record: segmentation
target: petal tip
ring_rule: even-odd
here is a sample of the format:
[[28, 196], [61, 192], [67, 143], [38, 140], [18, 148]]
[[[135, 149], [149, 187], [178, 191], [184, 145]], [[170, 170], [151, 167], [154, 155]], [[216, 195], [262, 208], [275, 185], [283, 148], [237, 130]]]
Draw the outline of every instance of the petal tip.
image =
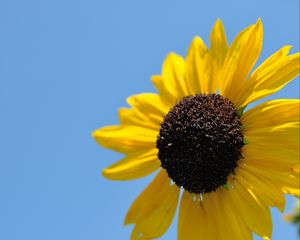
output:
[[98, 137], [100, 129], [96, 129], [98, 130], [94, 130], [91, 134], [92, 138], [96, 139]]
[[259, 16], [256, 23], [258, 24], [262, 24], [261, 16], [260, 18]]
[[95, 131], [92, 131], [91, 133], [91, 137], [94, 138], [95, 138]]
[[199, 43], [203, 43], [203, 41], [201, 37], [199, 36], [195, 36], [192, 41], [192, 43], [198, 44]]
[[161, 80], [161, 76], [159, 75], [152, 75], [150, 78], [153, 83], [157, 82]]
[[109, 169], [108, 168], [104, 168], [101, 172], [101, 175], [106, 178], [112, 180], [114, 180], [111, 176], [110, 172], [109, 174]]
[[263, 31], [263, 26], [261, 18], [259, 17], [257, 20], [256, 25], [255, 23], [255, 28], [260, 29], [258, 30]]
[[223, 27], [223, 23], [221, 19], [220, 18], [216, 18], [218, 19], [215, 21], [214, 27], [220, 28], [218, 27]]
[[123, 222], [123, 225], [126, 226], [130, 224], [130, 221], [129, 221], [127, 216], [126, 216]]

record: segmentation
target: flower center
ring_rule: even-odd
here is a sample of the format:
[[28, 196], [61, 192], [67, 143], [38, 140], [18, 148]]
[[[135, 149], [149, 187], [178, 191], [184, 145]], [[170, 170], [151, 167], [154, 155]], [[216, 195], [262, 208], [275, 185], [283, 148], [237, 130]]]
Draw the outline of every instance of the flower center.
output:
[[237, 166], [237, 162], [241, 157], [241, 149], [243, 145], [243, 137], [241, 129], [241, 121], [236, 109], [230, 101], [226, 98], [216, 94], [198, 94], [191, 96], [185, 97], [172, 108], [165, 117], [164, 121], [161, 126], [156, 145], [159, 151], [158, 156], [161, 162], [161, 166], [166, 170], [170, 178], [179, 186], [192, 193], [208, 193], [214, 191], [219, 187], [227, 184], [227, 178], [234, 170]]

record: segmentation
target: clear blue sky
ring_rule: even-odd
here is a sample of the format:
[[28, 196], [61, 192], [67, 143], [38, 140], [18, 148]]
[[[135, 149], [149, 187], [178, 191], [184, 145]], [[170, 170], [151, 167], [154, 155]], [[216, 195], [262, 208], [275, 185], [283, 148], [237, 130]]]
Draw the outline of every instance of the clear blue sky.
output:
[[[162, 61], [168, 52], [174, 51], [184, 55], [190, 42], [195, 35], [201, 35], [207, 42], [210, 29], [217, 18], [221, 18], [225, 25], [229, 40], [243, 28], [254, 22], [261, 16], [265, 30], [265, 38], [261, 61], [285, 44], [294, 45], [294, 52], [299, 50], [299, 0], [283, 1], [279, 0], [267, 1], [256, 0], [244, 1], [154, 0], [150, 1], [130, 0], [80, 0], [26, 0], [1, 0], [0, 5], [0, 149], [0, 240], [94, 240], [105, 239], [112, 240], [129, 239], [131, 227], [122, 227], [123, 219], [130, 204], [149, 182], [153, 176], [130, 182], [113, 182], [105, 180], [100, 174], [101, 169], [120, 158], [118, 154], [98, 147], [91, 137], [91, 131], [101, 126], [118, 123], [117, 108], [124, 106], [126, 97], [132, 94], [155, 91], [149, 80], [150, 75], [160, 73]], [[296, 239], [296, 229], [282, 221], [282, 216], [274, 209], [274, 240], [288, 239], [292, 240]], [[299, 78], [273, 97], [299, 98]], [[177, 220], [175, 220], [163, 240], [176, 240], [176, 228]], [[287, 198], [287, 211], [293, 206], [293, 198]]]

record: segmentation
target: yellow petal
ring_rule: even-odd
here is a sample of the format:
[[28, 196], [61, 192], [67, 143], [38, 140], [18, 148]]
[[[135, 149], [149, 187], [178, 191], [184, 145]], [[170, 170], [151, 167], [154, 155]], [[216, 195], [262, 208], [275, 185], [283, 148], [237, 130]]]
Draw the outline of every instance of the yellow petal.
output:
[[203, 93], [203, 94], [211, 92], [211, 89], [209, 89], [211, 74], [211, 69], [210, 65], [208, 61], [208, 50], [203, 41], [200, 37], [195, 37], [192, 42], [188, 51], [186, 62], [186, 74], [188, 89], [189, 94], [196, 94]]
[[[282, 213], [284, 210], [285, 204], [285, 200], [284, 195], [280, 187], [273, 183], [263, 176], [258, 174], [254, 172], [246, 166], [241, 166], [243, 167], [239, 167], [237, 172], [236, 173], [236, 178], [243, 183], [246, 187], [252, 191], [255, 195], [260, 196], [265, 205], [269, 206], [273, 206], [277, 207]], [[247, 158], [245, 162], [249, 163]]]
[[236, 240], [241, 239], [248, 240], [252, 240], [252, 231], [243, 219], [239, 215], [235, 207], [235, 203], [230, 196], [232, 189], [229, 190], [220, 188], [215, 192], [203, 195], [203, 203], [204, 209], [207, 209], [207, 212], [210, 213], [210, 218], [216, 219], [214, 225], [213, 223], [214, 229], [209, 230], [216, 232], [216, 240], [224, 240], [231, 239]]
[[218, 19], [215, 24], [210, 35], [210, 44], [211, 42], [210, 50], [213, 56], [216, 58], [220, 65], [222, 65], [226, 55], [228, 48], [228, 46], [226, 36], [224, 29], [224, 27], [220, 19]]
[[171, 106], [175, 105], [177, 101], [188, 94], [185, 77], [185, 63], [184, 59], [180, 56], [174, 53], [170, 53], [166, 58], [163, 64], [162, 71], [162, 76], [153, 76], [152, 79], [153, 83], [160, 93], [161, 97], [167, 104]]
[[131, 237], [131, 240], [141, 240], [152, 239], [160, 237], [167, 230], [173, 219], [175, 214], [178, 201], [179, 195], [180, 190], [175, 184], [171, 185], [171, 182], [164, 170], [162, 170], [156, 177], [152, 183], [148, 186], [134, 202], [130, 208], [128, 212], [125, 220], [125, 224], [135, 224]]
[[256, 79], [256, 77], [268, 67], [270, 66], [283, 57], [287, 56], [289, 53], [292, 46], [288, 46], [288, 45], [283, 47], [269, 57], [261, 64], [255, 69], [251, 75], [251, 78]]
[[230, 196], [235, 204], [236, 212], [240, 214], [240, 216], [249, 228], [256, 232], [259, 236], [271, 238], [272, 230], [272, 221], [270, 213], [268, 206], [265, 206], [258, 197], [254, 195], [251, 191], [247, 189], [247, 186], [243, 186], [239, 181], [235, 181], [235, 184], [233, 188], [230, 192]]
[[187, 239], [192, 240], [198, 240], [200, 236], [205, 236], [205, 239], [216, 240], [216, 233], [214, 229], [215, 224], [213, 224], [212, 219], [214, 216], [210, 213], [206, 211], [201, 201], [197, 198], [195, 194], [192, 194], [188, 192], [184, 191], [182, 196], [179, 215], [178, 224], [178, 240], [183, 240]]
[[299, 61], [300, 63], [299, 53], [281, 57], [277, 60], [255, 72], [249, 78], [246, 83], [240, 91], [240, 96], [243, 96], [237, 100], [237, 104], [242, 107], [250, 103], [272, 94], [278, 91], [295, 78], [299, 75], [300, 67]]
[[236, 100], [239, 96], [241, 87], [244, 83], [251, 70], [255, 64], [259, 56], [262, 47], [263, 35], [263, 27], [260, 18], [255, 25], [249, 27], [240, 33], [233, 42], [230, 47], [227, 53], [224, 64], [222, 76], [223, 83], [221, 84], [220, 93], [231, 100], [235, 105], [237, 107], [241, 107], [236, 104]]
[[120, 108], [118, 112], [121, 125], [125, 125], [140, 126], [140, 127], [152, 129], [158, 132], [160, 128], [160, 124], [158, 124], [158, 121], [163, 121], [163, 118], [157, 115], [153, 114], [145, 115], [135, 108]]
[[277, 100], [271, 100], [258, 105], [251, 109], [246, 112], [242, 117], [242, 123], [245, 130], [258, 128], [271, 126], [275, 126], [290, 122], [295, 122], [299, 121], [299, 115], [300, 101], [297, 99], [279, 99]]
[[255, 69], [251, 75], [251, 78], [246, 81], [241, 87], [239, 96], [236, 99], [236, 104], [241, 107], [246, 106], [245, 101], [249, 96], [250, 95], [254, 93], [254, 87], [256, 83], [257, 77], [266, 69], [270, 66], [275, 63], [280, 59], [281, 59], [286, 56], [287, 56], [291, 48], [291, 46], [285, 46], [273, 54], [268, 58], [260, 65]]
[[266, 168], [262, 167], [258, 167], [254, 165], [247, 165], [247, 171], [251, 171], [257, 174], [262, 176], [272, 182], [278, 186], [286, 193], [287, 193], [298, 196], [299, 192], [300, 184], [299, 173], [298, 173], [291, 171], [289, 172], [271, 169]]
[[295, 151], [299, 151], [299, 122], [291, 122], [283, 124], [277, 126], [273, 126], [260, 128], [254, 129], [256, 128], [249, 129], [249, 128], [244, 130], [244, 136], [250, 143], [254, 143], [258, 145], [263, 146], [277, 148], [281, 148], [281, 147]]
[[273, 147], [266, 147], [258, 145], [254, 143], [249, 143], [243, 147], [242, 152], [243, 157], [247, 160], [247, 164], [254, 164], [254, 165], [281, 171], [290, 171], [291, 168], [295, 168], [299, 166], [299, 151], [290, 151], [289, 149], [282, 147], [275, 148]]
[[159, 125], [161, 120], [169, 110], [169, 106], [165, 105], [158, 94], [150, 93], [144, 93], [140, 94], [134, 95], [126, 99], [128, 103], [131, 107], [135, 108], [141, 113], [145, 115], [151, 114], [157, 118], [157, 123], [158, 121]]
[[285, 193], [298, 197], [300, 197], [300, 186], [299, 186], [295, 188], [294, 187], [290, 188], [292, 187], [284, 187], [283, 190]]
[[190, 209], [191, 209], [194, 202], [192, 198], [189, 194], [188, 192], [184, 191], [182, 195], [181, 201], [179, 209], [178, 226], [178, 240], [184, 240], [186, 237], [187, 236], [185, 230], [186, 232], [188, 228], [191, 228], [191, 223], [192, 219], [190, 217], [191, 212]]
[[210, 49], [209, 54], [210, 56], [208, 60], [210, 62], [212, 70], [211, 71], [211, 79], [209, 83], [208, 83], [210, 91], [211, 92], [216, 92], [217, 89], [221, 80], [220, 77], [221, 70], [223, 66], [227, 51], [228, 51], [228, 46], [224, 29], [222, 22], [218, 19], [215, 24], [210, 35]]
[[119, 115], [120, 121], [122, 125], [131, 125], [135, 126], [135, 125], [147, 128], [150, 128], [158, 131], [165, 115], [168, 111], [168, 107], [164, 104], [159, 95], [150, 93], [142, 93], [144, 94], [135, 95], [128, 98], [127, 101], [132, 108], [121, 108], [119, 111]]
[[156, 147], [155, 145], [158, 132], [150, 129], [134, 126], [108, 126], [99, 129], [93, 132], [93, 136], [99, 144], [104, 147], [109, 148], [122, 153], [129, 153], [136, 152], [143, 149], [148, 150], [152, 149]]
[[271, 168], [284, 170], [296, 166], [299, 162], [299, 100], [294, 100], [280, 99], [278, 100], [273, 100], [260, 104], [246, 112], [242, 118], [243, 130], [245, 138], [250, 143], [243, 148], [243, 155], [255, 164], [267, 166]]
[[107, 178], [114, 180], [129, 180], [138, 178], [143, 177], [157, 170], [160, 166], [160, 162], [157, 156], [157, 149], [153, 149], [149, 151], [144, 151], [131, 154], [126, 157], [120, 161], [103, 170], [102, 174]]
[[230, 197], [230, 192], [232, 189], [228, 190], [221, 188], [218, 191], [219, 204], [218, 205], [220, 209], [219, 211], [222, 211], [223, 217], [223, 222], [228, 224], [225, 225], [226, 228], [231, 228], [232, 233], [226, 238], [224, 239], [235, 239], [252, 240], [252, 230], [250, 230], [250, 229], [239, 215], [235, 207], [235, 203]]
[[224, 240], [228, 239], [231, 234], [228, 229], [227, 225], [221, 224], [218, 223], [223, 222], [224, 218], [223, 216], [223, 212], [219, 203], [219, 198], [217, 195], [219, 194], [218, 189], [216, 192], [205, 194], [203, 195], [204, 202], [203, 206], [206, 212], [210, 213], [209, 224], [213, 225], [215, 229], [216, 239], [217, 240]]

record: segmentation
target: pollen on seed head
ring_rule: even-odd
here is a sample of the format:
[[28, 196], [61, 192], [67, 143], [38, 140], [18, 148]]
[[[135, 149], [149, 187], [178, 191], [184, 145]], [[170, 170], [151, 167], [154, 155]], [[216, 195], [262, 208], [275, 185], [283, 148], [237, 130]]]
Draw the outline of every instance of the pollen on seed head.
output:
[[230, 101], [226, 98], [216, 94], [199, 94], [191, 96], [185, 97], [173, 107], [165, 117], [164, 121], [161, 126], [156, 145], [158, 149], [158, 156], [161, 162], [161, 166], [166, 170], [170, 178], [179, 186], [192, 193], [208, 193], [214, 191], [219, 187], [227, 183], [227, 177], [232, 173], [237, 166], [237, 162], [241, 157], [241, 149], [243, 145], [243, 138], [240, 119], [236, 109]]

